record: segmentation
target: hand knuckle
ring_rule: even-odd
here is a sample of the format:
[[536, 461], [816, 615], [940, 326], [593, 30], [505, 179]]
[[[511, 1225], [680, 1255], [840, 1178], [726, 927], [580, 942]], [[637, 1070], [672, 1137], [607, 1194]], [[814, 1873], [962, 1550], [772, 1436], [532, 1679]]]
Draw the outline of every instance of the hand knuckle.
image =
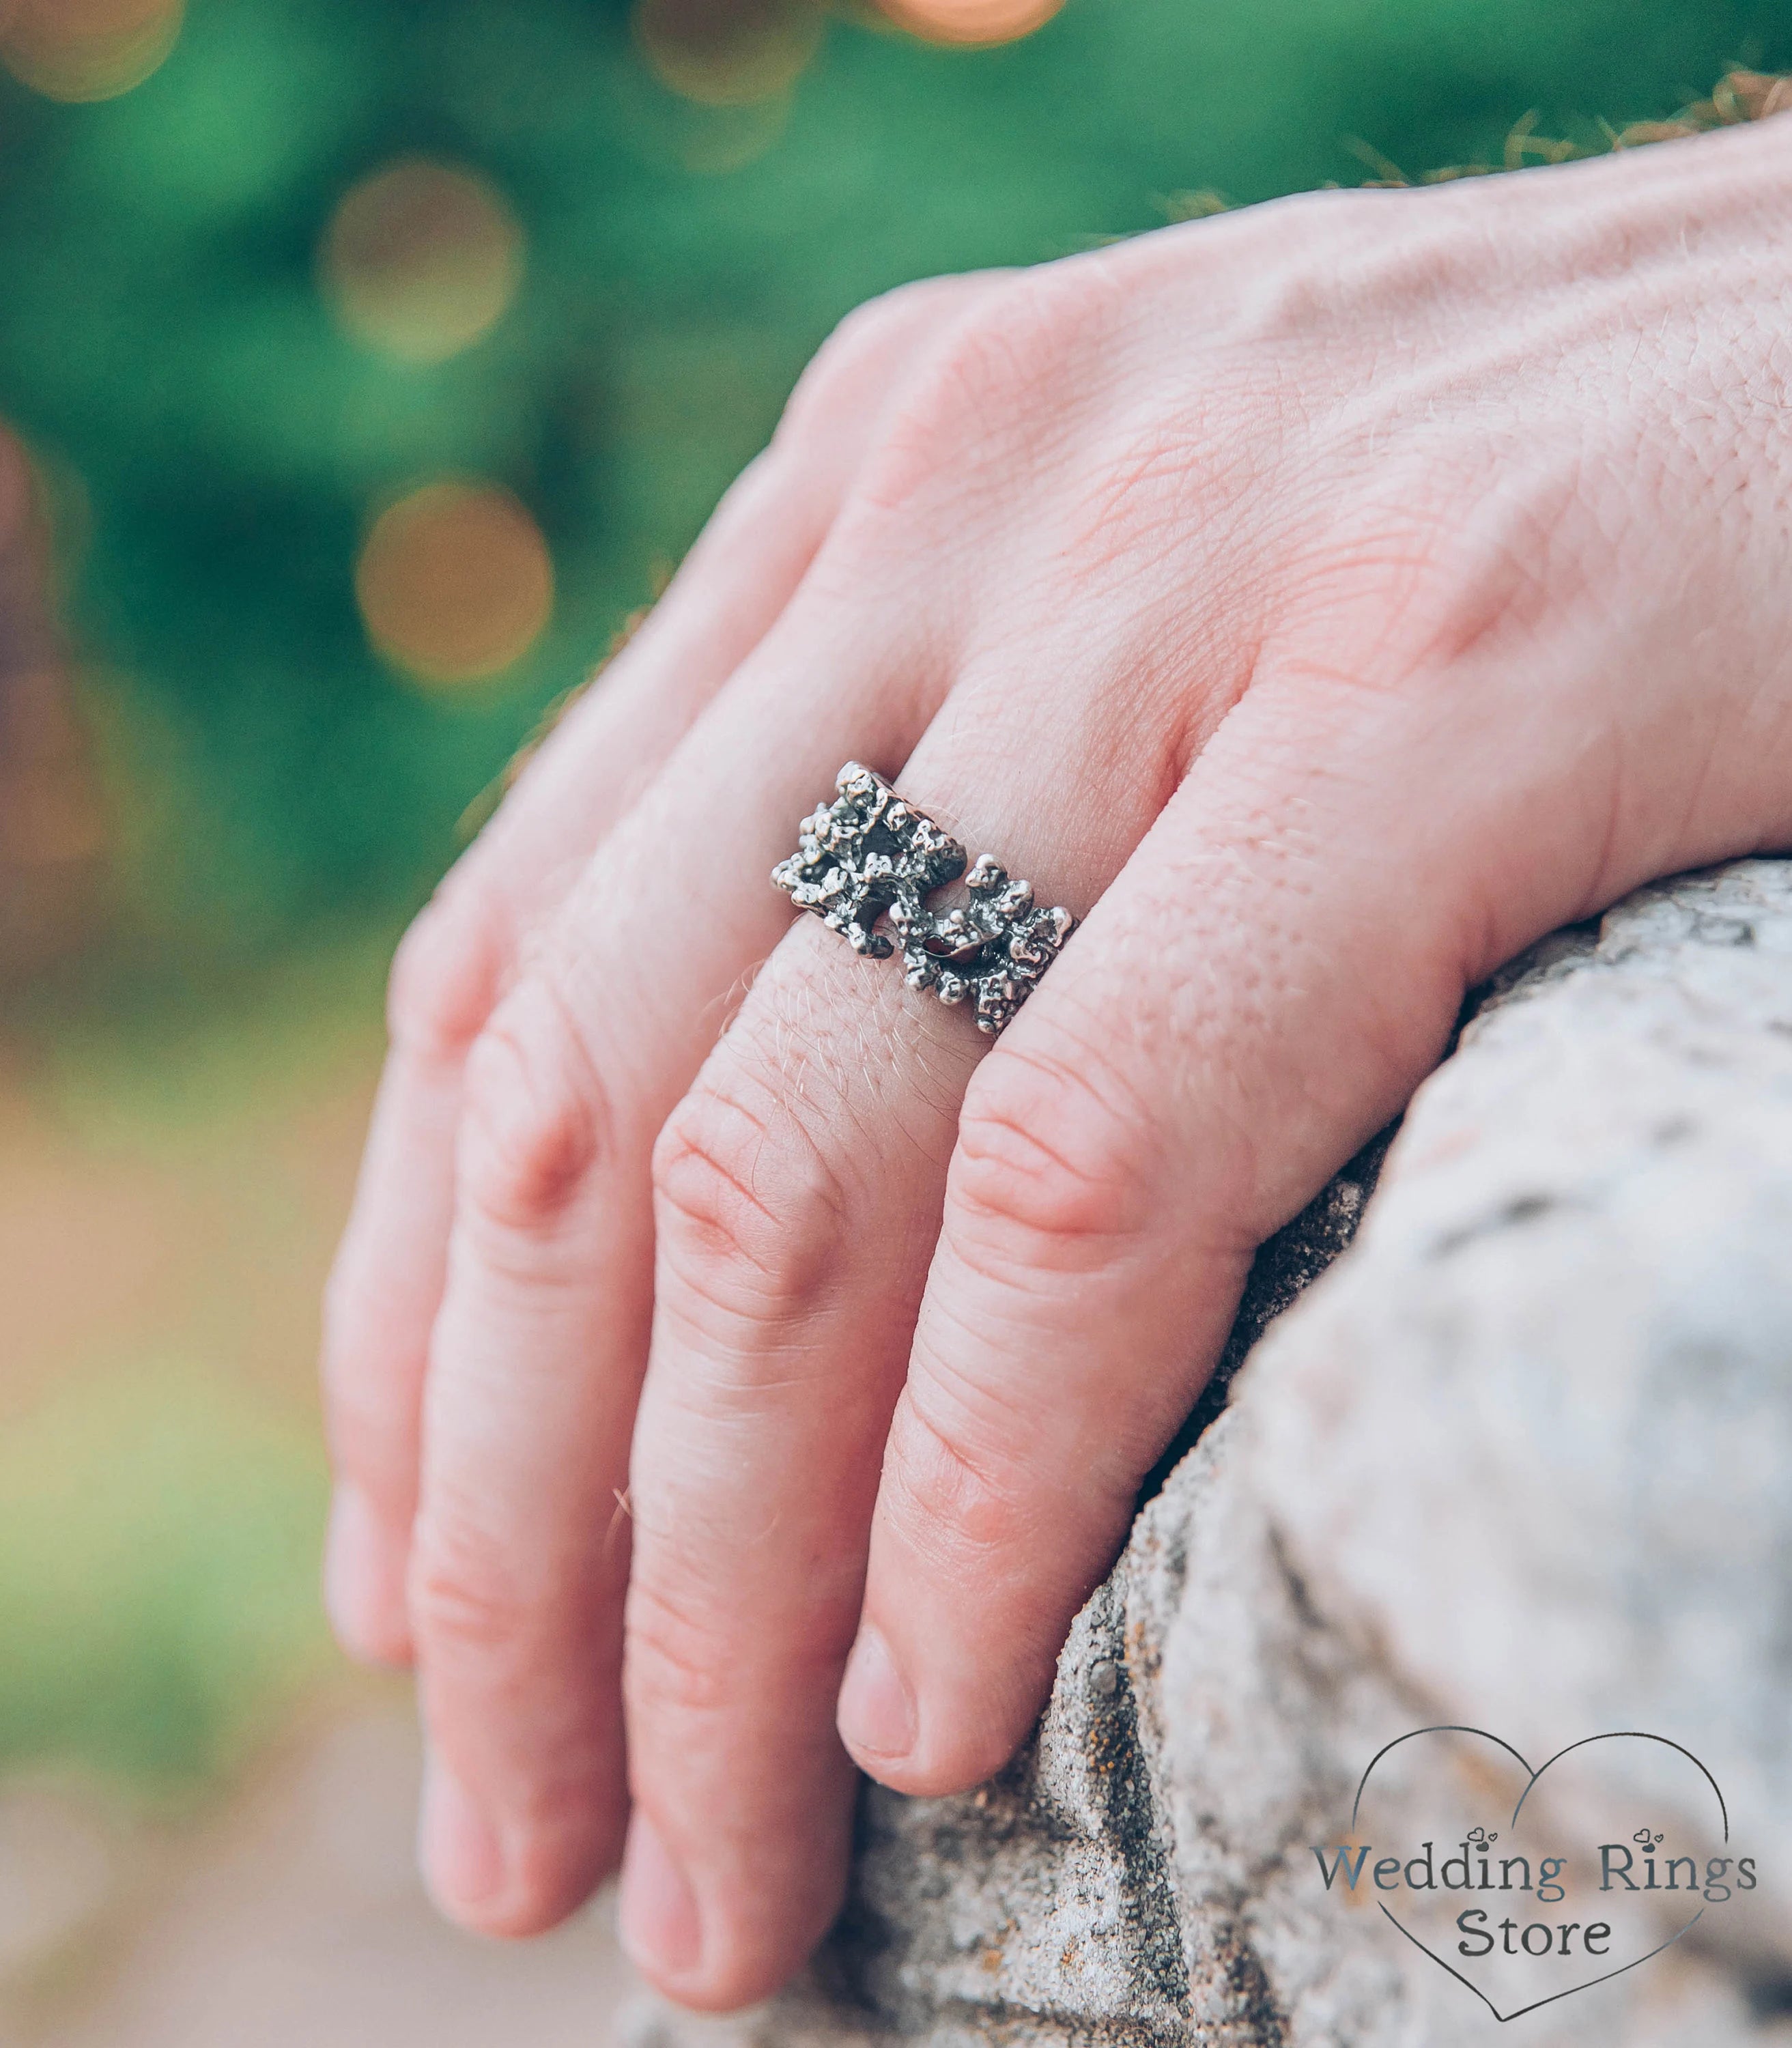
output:
[[894, 288], [855, 307], [839, 322], [806, 367], [786, 407], [778, 436], [785, 440], [824, 425], [840, 403], [853, 403], [867, 391], [881, 398], [890, 384], [888, 358], [918, 329], [939, 317], [946, 305], [964, 292], [964, 279], [924, 279]]
[[727, 1315], [766, 1316], [787, 1311], [809, 1298], [833, 1263], [846, 1226], [844, 1191], [822, 1151], [775, 1095], [736, 1076], [700, 1077], [669, 1119], [655, 1147], [653, 1170], [661, 1252], [675, 1284]]
[[495, 898], [468, 875], [452, 876], [412, 924], [397, 950], [390, 976], [387, 1007], [390, 1034], [395, 1045], [425, 1060], [452, 1061], [463, 1056], [490, 1018], [511, 961], [513, 948], [509, 922]]
[[998, 281], [942, 326], [887, 407], [877, 444], [860, 477], [856, 498], [871, 513], [901, 507], [930, 479], [944, 471], [960, 480], [970, 469], [1003, 459], [1035, 460], [1041, 410], [1052, 410], [1106, 295], [1070, 266], [1046, 266], [1044, 271]]
[[1031, 392], [1061, 366], [1084, 304], [1083, 281], [1062, 269], [1049, 269], [1013, 279], [956, 322], [934, 357], [933, 369], [937, 386], [947, 398], [979, 403], [1012, 400]]
[[534, 1237], [552, 1234], [570, 1216], [608, 1146], [608, 1107], [576, 1031], [545, 977], [535, 977], [512, 991], [476, 1041], [467, 1061], [460, 1153], [460, 1188], [470, 1220], [507, 1234]]

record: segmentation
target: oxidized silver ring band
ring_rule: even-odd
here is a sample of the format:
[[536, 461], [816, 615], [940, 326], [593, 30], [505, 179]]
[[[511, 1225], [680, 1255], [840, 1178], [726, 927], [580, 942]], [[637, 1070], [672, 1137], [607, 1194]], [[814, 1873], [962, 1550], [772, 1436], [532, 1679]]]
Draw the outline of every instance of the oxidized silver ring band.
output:
[[[1014, 879], [987, 854], [968, 868], [965, 848], [867, 767], [848, 762], [836, 778], [837, 795], [802, 823], [798, 851], [773, 870], [772, 882], [867, 957], [887, 957], [900, 945], [909, 986], [931, 989], [948, 1005], [972, 999], [978, 1028], [993, 1038], [1009, 1023], [1074, 931], [1077, 921], [1067, 909], [1036, 906], [1030, 883]], [[929, 906], [926, 898], [963, 876], [968, 900], [939, 910]], [[886, 915], [894, 940], [876, 929]]]

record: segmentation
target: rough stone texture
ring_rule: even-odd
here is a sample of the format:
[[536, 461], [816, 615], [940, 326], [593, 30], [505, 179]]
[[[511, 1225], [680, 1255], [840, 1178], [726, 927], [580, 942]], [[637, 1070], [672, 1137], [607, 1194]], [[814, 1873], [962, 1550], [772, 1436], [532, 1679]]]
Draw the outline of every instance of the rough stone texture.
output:
[[[916, 1802], [867, 1791], [851, 1906], [807, 1983], [755, 2015], [700, 2024], [643, 2008], [632, 2031], [647, 2044], [1213, 2043], [1219, 2048], [1443, 2048], [1503, 2037], [1490, 2013], [1372, 1911], [1347, 1913], [1317, 1883], [1311, 1844], [1342, 1841], [1362, 1769], [1384, 1742], [1425, 1724], [1464, 1721], [1495, 1732], [1535, 1760], [1606, 1729], [1651, 1729], [1696, 1749], [1725, 1790], [1739, 1849], [1759, 1856], [1763, 1885], [1743, 1909], [1711, 1913], [1657, 1961], [1519, 2021], [1526, 2043], [1613, 2048], [1792, 2041], [1792, 863], [1754, 860], [1643, 891], [1592, 928], [1557, 936], [1500, 979], [1409, 1111], [1365, 1214], [1375, 1147], [1263, 1255], [1231, 1356], [1364, 1224], [1349, 1253], [1255, 1346], [1226, 1406], [1142, 1511], [1126, 1554], [1076, 1623], [1036, 1739], [999, 1781], [964, 1798]], [[1476, 1811], [1464, 1782], [1391, 1784], [1389, 1808], [1447, 1838]], [[1618, 1827], [1623, 1771], [1539, 1797], [1556, 1826]], [[1709, 1803], [1668, 1790], [1650, 1809], [1701, 1855], [1720, 1848]]]

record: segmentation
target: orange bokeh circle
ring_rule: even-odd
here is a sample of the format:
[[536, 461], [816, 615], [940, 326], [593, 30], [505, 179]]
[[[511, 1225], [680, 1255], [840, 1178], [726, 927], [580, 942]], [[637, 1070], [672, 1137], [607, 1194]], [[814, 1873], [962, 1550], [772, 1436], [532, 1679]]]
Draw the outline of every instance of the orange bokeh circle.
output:
[[178, 41], [184, 19], [184, 0], [15, 0], [0, 14], [0, 60], [24, 83], [52, 99], [73, 103], [99, 101], [118, 96], [142, 83], [161, 66]]
[[825, 17], [814, 0], [638, 0], [633, 17], [635, 37], [650, 68], [665, 87], [699, 105], [739, 107], [770, 99], [789, 91], [819, 49], [824, 35]]
[[535, 520], [514, 497], [496, 485], [448, 479], [424, 485], [389, 506], [374, 523], [362, 549], [355, 579], [358, 600], [371, 642], [390, 661], [420, 681], [440, 685], [472, 682], [498, 674], [525, 656], [550, 623], [555, 579], [550, 553]]
[[444, 361], [481, 339], [507, 311], [521, 283], [525, 238], [514, 215], [491, 180], [475, 170], [425, 157], [401, 157], [361, 180], [343, 196], [326, 230], [319, 254], [320, 281], [343, 326], [367, 345], [405, 361], [426, 364]]
[[1065, 0], [884, 0], [885, 11], [897, 25], [923, 40], [936, 43], [975, 47], [995, 46], [1020, 40], [1042, 27], [1060, 11]]

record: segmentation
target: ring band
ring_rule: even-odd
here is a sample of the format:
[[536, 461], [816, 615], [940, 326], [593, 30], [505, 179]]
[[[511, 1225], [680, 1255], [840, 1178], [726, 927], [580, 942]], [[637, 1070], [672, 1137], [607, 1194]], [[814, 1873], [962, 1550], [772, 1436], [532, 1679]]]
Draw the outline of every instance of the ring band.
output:
[[[1030, 882], [1014, 879], [987, 854], [968, 867], [965, 848], [867, 767], [848, 762], [836, 778], [836, 797], [803, 821], [797, 851], [773, 870], [772, 882], [867, 957], [887, 958], [900, 945], [909, 986], [931, 989], [948, 1005], [972, 999], [978, 1027], [993, 1038], [1009, 1023], [1076, 929], [1077, 921], [1067, 909], [1037, 907]], [[969, 899], [941, 910], [929, 907], [925, 898], [963, 876]], [[894, 939], [876, 929], [886, 915]]]

